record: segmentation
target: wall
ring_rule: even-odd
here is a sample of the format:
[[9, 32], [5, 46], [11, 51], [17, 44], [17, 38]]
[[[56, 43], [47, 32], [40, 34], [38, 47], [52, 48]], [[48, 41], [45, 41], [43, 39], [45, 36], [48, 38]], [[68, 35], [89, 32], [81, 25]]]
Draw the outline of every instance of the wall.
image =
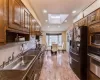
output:
[[[10, 43], [12, 44], [8, 44], [0, 47], [0, 65], [1, 65], [3, 61], [8, 61], [8, 57], [10, 57], [14, 51], [14, 53], [15, 58], [20, 52], [21, 54], [21, 44], [23, 43]], [[35, 38], [31, 38], [31, 40], [27, 42], [24, 42], [24, 51], [26, 51], [32, 48], [34, 49], [36, 47], [35, 42]]]
[[79, 14], [73, 21], [74, 22], [75, 22], [81, 19], [82, 17], [83, 19], [83, 13], [85, 17], [86, 16], [97, 9], [100, 8], [100, 0], [96, 0], [95, 2], [86, 9]]
[[46, 44], [44, 45], [48, 44], [46, 42], [46, 32], [41, 33], [44, 35], [40, 38], [42, 38], [42, 44]]
[[62, 33], [62, 42], [64, 42], [64, 50], [66, 50], [66, 31], [65, 31], [63, 32]]

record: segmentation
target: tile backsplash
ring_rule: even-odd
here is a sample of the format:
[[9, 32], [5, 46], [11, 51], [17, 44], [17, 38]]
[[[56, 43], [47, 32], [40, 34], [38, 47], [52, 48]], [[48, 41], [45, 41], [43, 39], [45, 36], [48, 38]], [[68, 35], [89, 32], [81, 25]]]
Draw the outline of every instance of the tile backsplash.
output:
[[[8, 61], [8, 57], [10, 57], [14, 51], [14, 56], [16, 56], [21, 53], [21, 47], [22, 43], [10, 43], [12, 44], [8, 44], [4, 46], [1, 46], [0, 49], [0, 66], [3, 62], [4, 61]], [[31, 37], [30, 41], [25, 42], [24, 45], [24, 52], [32, 48], [35, 49], [36, 47], [35, 38], [33, 38]]]

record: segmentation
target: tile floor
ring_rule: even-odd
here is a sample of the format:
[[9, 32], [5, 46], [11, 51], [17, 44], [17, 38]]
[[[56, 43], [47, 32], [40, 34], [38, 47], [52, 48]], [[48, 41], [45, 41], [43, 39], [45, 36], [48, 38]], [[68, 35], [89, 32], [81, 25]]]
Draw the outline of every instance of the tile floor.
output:
[[53, 57], [50, 52], [46, 52], [45, 55], [43, 67], [41, 73], [39, 80], [79, 80], [71, 69], [68, 62], [68, 54], [66, 53], [62, 54], [64, 53], [58, 53], [57, 55], [53, 55]]

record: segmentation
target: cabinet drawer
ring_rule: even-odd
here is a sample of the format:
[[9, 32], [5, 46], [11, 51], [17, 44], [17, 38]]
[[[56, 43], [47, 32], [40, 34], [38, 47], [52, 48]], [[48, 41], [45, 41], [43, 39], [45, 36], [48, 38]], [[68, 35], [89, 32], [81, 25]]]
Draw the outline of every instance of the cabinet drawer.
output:
[[80, 63], [75, 60], [76, 59], [71, 58], [71, 64], [70, 65], [75, 74], [79, 77], [80, 77]]
[[9, 0], [9, 28], [17, 29], [18, 30], [22, 30], [21, 23], [21, 1], [19, 0]]

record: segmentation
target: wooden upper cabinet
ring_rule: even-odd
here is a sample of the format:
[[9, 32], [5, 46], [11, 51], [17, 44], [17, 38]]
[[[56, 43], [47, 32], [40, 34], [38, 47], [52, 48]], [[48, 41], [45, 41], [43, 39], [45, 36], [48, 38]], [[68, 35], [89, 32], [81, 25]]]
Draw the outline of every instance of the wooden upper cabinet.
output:
[[100, 31], [100, 23], [99, 23], [89, 26], [89, 30], [88, 28], [89, 33], [99, 33]]
[[7, 7], [6, 3], [7, 5], [7, 0], [0, 0], [0, 45], [4, 44], [6, 41], [6, 37], [5, 39], [6, 35], [6, 31], [7, 21], [7, 17], [8, 11], [7, 12]]
[[29, 12], [23, 3], [22, 4], [21, 0], [9, 0], [9, 24], [8, 28], [18, 30], [23, 32], [24, 33], [29, 33], [29, 30], [30, 26], [29, 28], [30, 23], [29, 18], [31, 17], [29, 15], [31, 14]]
[[86, 17], [82, 19], [78, 22], [79, 27], [80, 26], [87, 26], [87, 17]]
[[37, 23], [32, 15], [30, 15], [30, 34], [33, 35], [41, 35], [41, 28], [38, 23]]
[[35, 25], [34, 20], [36, 19], [32, 18], [34, 17], [30, 15], [30, 33], [31, 35], [34, 34], [35, 29]]
[[9, 0], [9, 28], [13, 29], [22, 30], [21, 21], [21, 1], [19, 0]]
[[23, 29], [23, 31], [29, 33], [29, 13], [27, 9], [26, 8], [22, 2], [21, 5], [21, 25]]
[[78, 22], [75, 22], [74, 25], [74, 27], [78, 27], [79, 26]]
[[89, 26], [98, 22], [100, 22], [100, 9], [97, 9], [97, 10], [93, 12], [89, 15], [88, 16], [88, 24]]
[[25, 8], [24, 9], [24, 31], [29, 32], [30, 26], [30, 15], [29, 11]]

